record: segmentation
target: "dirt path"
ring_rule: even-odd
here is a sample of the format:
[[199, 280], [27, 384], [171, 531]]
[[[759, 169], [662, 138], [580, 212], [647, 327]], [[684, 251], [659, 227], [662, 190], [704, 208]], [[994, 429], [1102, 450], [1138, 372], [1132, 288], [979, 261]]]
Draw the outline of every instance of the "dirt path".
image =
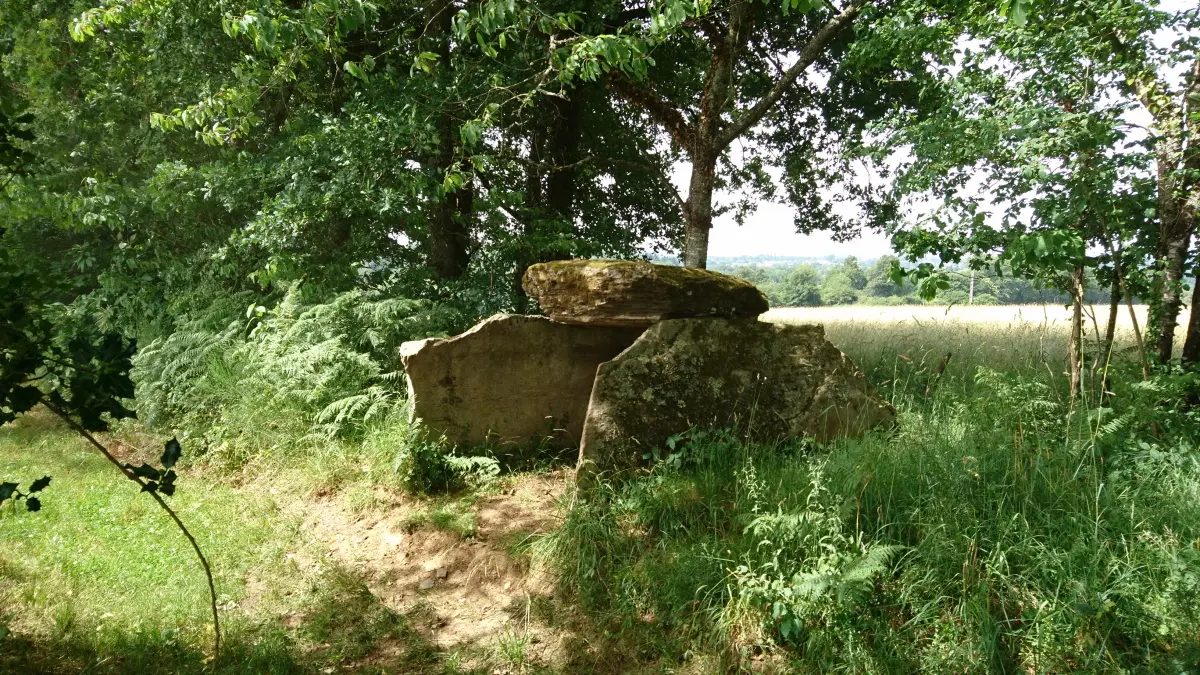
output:
[[[473, 532], [442, 528], [429, 516], [433, 502], [412, 500], [357, 517], [335, 499], [304, 502], [301, 529], [313, 550], [359, 574], [374, 595], [391, 610], [405, 617], [429, 644], [448, 654], [460, 653], [466, 667], [479, 667], [481, 661], [494, 661], [498, 650], [509, 658], [553, 668], [564, 663], [570, 635], [536, 619], [536, 604], [549, 601], [555, 587], [549, 575], [532, 565], [526, 551], [533, 537], [556, 526], [560, 514], [558, 503], [568, 487], [567, 472], [561, 471], [515, 478], [505, 490], [464, 505], [458, 519], [473, 523]], [[302, 570], [322, 564], [299, 553], [294, 561]], [[509, 672], [502, 668], [490, 672]]]

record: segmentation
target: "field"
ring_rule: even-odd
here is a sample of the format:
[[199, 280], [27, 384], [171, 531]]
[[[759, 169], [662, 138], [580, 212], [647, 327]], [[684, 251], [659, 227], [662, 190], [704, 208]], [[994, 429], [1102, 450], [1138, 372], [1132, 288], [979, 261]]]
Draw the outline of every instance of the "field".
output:
[[[1070, 321], [1070, 308], [1059, 305], [916, 305], [886, 306], [845, 305], [822, 307], [787, 307], [772, 309], [763, 317], [771, 321], [838, 323], [849, 321], [860, 321], [887, 324], [924, 324], [928, 322], [954, 322], [967, 324], [1030, 328], [1043, 326], [1051, 330], [1066, 329]], [[1091, 325], [1093, 315], [1102, 332], [1108, 316], [1108, 306], [1100, 307], [1085, 307], [1085, 320]], [[1133, 326], [1127, 306], [1121, 305], [1118, 314], [1118, 329], [1129, 332]], [[1134, 305], [1139, 326], [1143, 331], [1146, 325], [1147, 305]], [[1187, 313], [1185, 309], [1180, 322], [1186, 325]]]
[[[751, 446], [727, 430], [697, 430], [681, 443], [673, 460], [589, 498], [573, 494], [563, 465], [546, 459], [448, 494], [414, 495], [393, 474], [406, 451], [403, 421], [388, 417], [355, 442], [294, 444], [285, 455], [233, 465], [220, 455], [187, 464], [177, 501], [215, 561], [229, 646], [217, 662], [208, 664], [203, 581], [181, 540], [149, 503], [49, 417], [38, 414], [0, 430], [0, 478], [28, 480], [46, 473], [55, 476], [42, 513], [0, 512], [0, 616], [10, 634], [0, 641], [0, 672], [93, 673], [579, 673], [1191, 673], [1200, 670], [1200, 457], [1184, 379], [1161, 375], [1143, 383], [1127, 329], [1108, 380], [1091, 346], [1086, 399], [1072, 407], [1064, 389], [1065, 314], [1056, 308], [873, 308], [775, 309], [769, 320], [826, 323], [828, 334], [899, 409], [897, 430], [824, 445]], [[133, 460], [155, 437], [131, 425], [110, 438]]]
[[[771, 309], [762, 319], [784, 323], [822, 323], [830, 340], [878, 376], [885, 377], [889, 364], [909, 363], [911, 359], [933, 367], [948, 355], [946, 373], [970, 380], [979, 365], [1005, 372], [1030, 374], [1042, 377], [1052, 386], [1065, 386], [1070, 308], [1056, 305], [978, 306], [936, 306], [932, 305], [886, 306], [849, 305], [832, 307], [792, 307]], [[1117, 348], [1112, 357], [1114, 368], [1132, 368], [1138, 364], [1137, 335], [1145, 335], [1147, 306], [1135, 305], [1137, 332], [1127, 306], [1119, 308], [1115, 337]], [[1085, 366], [1092, 376], [1103, 365], [1096, 360], [1108, 320], [1108, 307], [1084, 307]], [[1182, 345], [1183, 329], [1177, 333], [1177, 348]], [[1186, 325], [1187, 310], [1180, 316], [1180, 325]]]

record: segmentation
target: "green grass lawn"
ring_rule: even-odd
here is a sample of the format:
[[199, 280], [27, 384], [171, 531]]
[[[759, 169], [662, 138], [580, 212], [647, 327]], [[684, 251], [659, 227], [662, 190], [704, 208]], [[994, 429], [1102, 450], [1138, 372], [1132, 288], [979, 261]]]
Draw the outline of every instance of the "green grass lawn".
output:
[[[0, 478], [26, 483], [45, 474], [54, 477], [38, 514], [5, 507], [0, 514], [0, 614], [12, 633], [0, 643], [0, 673], [174, 673], [203, 671], [212, 640], [206, 583], [190, 546], [156, 505], [81, 440], [46, 417], [33, 416], [0, 430]], [[185, 470], [172, 503], [211, 559], [221, 605], [226, 644], [216, 670], [231, 673], [319, 672], [363, 658], [381, 638], [403, 641], [414, 665], [430, 662], [430, 655], [404, 627], [404, 621], [381, 607], [357, 578], [333, 566], [311, 574], [301, 573], [286, 556], [304, 546], [296, 522], [259, 491], [234, 488]]]

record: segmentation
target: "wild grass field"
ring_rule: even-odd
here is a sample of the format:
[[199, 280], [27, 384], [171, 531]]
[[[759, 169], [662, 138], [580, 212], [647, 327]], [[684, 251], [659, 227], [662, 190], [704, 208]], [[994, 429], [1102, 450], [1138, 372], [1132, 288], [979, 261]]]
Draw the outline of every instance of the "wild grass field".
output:
[[[229, 646], [217, 661], [208, 663], [203, 580], [182, 541], [150, 504], [67, 432], [39, 414], [0, 430], [0, 479], [54, 478], [41, 513], [0, 512], [0, 616], [10, 633], [0, 641], [0, 671], [66, 673], [268, 672], [273, 673], [1187, 673], [1200, 672], [1200, 456], [1190, 378], [1164, 373], [1143, 381], [1131, 335], [1124, 331], [1107, 381], [1089, 343], [1086, 396], [1072, 406], [1063, 375], [1066, 327], [1061, 321], [1015, 321], [1009, 308], [775, 309], [768, 320], [824, 322], [831, 338], [900, 411], [897, 429], [819, 446], [802, 442], [765, 446], [744, 443], [735, 430], [694, 430], [650, 471], [590, 495], [574, 494], [562, 461], [546, 457], [498, 474], [472, 473], [451, 493], [414, 494], [412, 475], [432, 460], [404, 425], [402, 410], [370, 419], [350, 437], [296, 436], [294, 423], [259, 405], [258, 460], [247, 443], [189, 459], [176, 501], [213, 557]], [[113, 437], [132, 458], [160, 434], [130, 425]], [[240, 411], [234, 389], [207, 394]], [[1020, 309], [1018, 316], [1055, 317], [1056, 308]]]

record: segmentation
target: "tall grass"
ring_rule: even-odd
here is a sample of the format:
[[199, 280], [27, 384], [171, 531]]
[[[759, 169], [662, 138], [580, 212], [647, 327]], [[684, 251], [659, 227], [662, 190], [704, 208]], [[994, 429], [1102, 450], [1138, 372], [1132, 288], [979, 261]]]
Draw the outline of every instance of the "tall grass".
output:
[[817, 447], [799, 442], [768, 447], [744, 443], [737, 431], [694, 432], [644, 475], [582, 496], [562, 528], [540, 543], [541, 552], [558, 563], [565, 591], [595, 614], [651, 641], [666, 658], [680, 659], [697, 650], [717, 653], [729, 668], [781, 672], [929, 673], [1200, 672], [1200, 454], [1196, 449], [1200, 427], [1187, 403], [1195, 387], [1189, 375], [1163, 375], [1142, 383], [1126, 349], [1105, 398], [1088, 398], [1071, 410], [1062, 375], [1065, 335], [1027, 325], [969, 325], [950, 323], [902, 327], [859, 321], [827, 325], [830, 339], [849, 354], [901, 411], [898, 429]]

